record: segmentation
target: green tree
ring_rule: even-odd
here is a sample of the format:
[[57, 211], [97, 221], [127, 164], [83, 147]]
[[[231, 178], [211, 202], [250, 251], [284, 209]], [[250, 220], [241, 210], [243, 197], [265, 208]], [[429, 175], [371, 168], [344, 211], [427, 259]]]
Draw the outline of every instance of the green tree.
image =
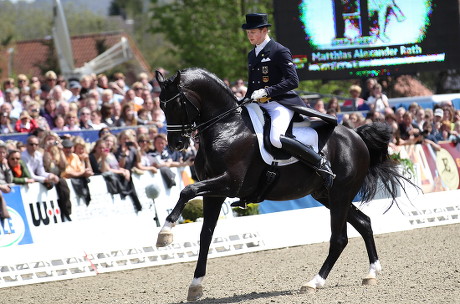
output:
[[177, 61], [167, 68], [175, 70], [187, 67], [200, 67], [205, 68], [223, 78], [235, 79], [241, 77], [246, 78], [247, 68], [246, 58], [251, 46], [247, 42], [245, 34], [240, 25], [244, 22], [244, 15], [249, 12], [259, 11], [272, 12], [272, 2], [268, 0], [238, 0], [234, 1], [222, 0], [181, 0], [170, 2], [166, 4], [162, 1], [152, 0], [152, 24], [151, 31], [155, 33], [163, 33], [165, 38], [173, 44], [169, 50], [175, 57]]

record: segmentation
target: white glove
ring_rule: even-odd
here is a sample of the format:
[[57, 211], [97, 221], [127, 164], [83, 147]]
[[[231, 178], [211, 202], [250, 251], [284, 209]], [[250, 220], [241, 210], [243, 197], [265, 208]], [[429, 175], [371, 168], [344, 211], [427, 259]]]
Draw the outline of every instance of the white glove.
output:
[[262, 98], [267, 97], [267, 93], [265, 89], [261, 89], [254, 91], [251, 96], [251, 99], [255, 101], [256, 101]]

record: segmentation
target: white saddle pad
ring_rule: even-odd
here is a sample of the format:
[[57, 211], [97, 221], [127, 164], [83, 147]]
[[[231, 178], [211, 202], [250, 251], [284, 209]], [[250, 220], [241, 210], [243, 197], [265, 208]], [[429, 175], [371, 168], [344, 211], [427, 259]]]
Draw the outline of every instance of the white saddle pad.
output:
[[[263, 142], [263, 134], [264, 118], [263, 113], [258, 104], [254, 103], [246, 104], [245, 106], [247, 109], [253, 125], [256, 134], [258, 139], [259, 147], [260, 152], [263, 159], [266, 163], [270, 165], [273, 161], [277, 162], [279, 166], [283, 166], [288, 165], [294, 163], [298, 161], [298, 159], [293, 157], [285, 160], [278, 160], [273, 157], [265, 148]], [[293, 128], [293, 134], [297, 140], [306, 145], [309, 145], [313, 147], [314, 151], [318, 153], [318, 134], [314, 129], [309, 127], [310, 123], [308, 120], [302, 122], [298, 122], [294, 123]]]

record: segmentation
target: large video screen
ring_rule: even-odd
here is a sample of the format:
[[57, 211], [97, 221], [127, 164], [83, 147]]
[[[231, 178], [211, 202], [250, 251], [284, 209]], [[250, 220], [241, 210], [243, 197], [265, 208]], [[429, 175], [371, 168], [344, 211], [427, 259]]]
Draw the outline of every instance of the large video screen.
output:
[[282, 0], [274, 0], [276, 33], [277, 40], [291, 50], [300, 79], [341, 79], [371, 77], [412, 73], [426, 70], [458, 68], [460, 64], [459, 0]]

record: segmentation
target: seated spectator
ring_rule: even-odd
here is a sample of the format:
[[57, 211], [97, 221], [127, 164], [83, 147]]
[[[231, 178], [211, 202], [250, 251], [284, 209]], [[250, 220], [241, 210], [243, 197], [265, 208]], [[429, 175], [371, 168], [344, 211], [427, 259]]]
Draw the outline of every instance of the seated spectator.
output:
[[95, 175], [99, 175], [105, 172], [108, 172], [110, 168], [109, 164], [107, 160], [108, 156], [110, 152], [109, 148], [107, 146], [106, 141], [101, 138], [96, 141], [92, 150], [89, 155], [90, 165], [91, 163], [91, 168], [93, 171]]
[[80, 130], [79, 121], [78, 122], [77, 112], [73, 111], [70, 111], [66, 116], [66, 124], [67, 130], [71, 131]]
[[147, 73], [144, 72], [140, 72], [138, 76], [138, 81], [143, 84], [144, 89], [146, 89], [150, 92], [151, 92], [153, 88], [149, 81]]
[[[55, 85], [53, 88], [51, 88], [49, 95], [54, 99], [55, 99], [58, 105], [65, 103], [69, 104], [68, 103], [67, 100], [69, 99], [64, 96], [64, 92], [63, 90], [59, 85]], [[52, 80], [57, 84], [57, 79], [56, 80]]]
[[423, 127], [425, 120], [425, 110], [421, 107], [419, 107], [416, 111], [414, 118], [414, 124], [415, 124], [420, 128], [418, 129], [423, 129]]
[[123, 101], [123, 97], [122, 95], [114, 94], [112, 90], [110, 89], [106, 89], [101, 92], [101, 98], [102, 104], [110, 104], [114, 102], [115, 101], [121, 102]]
[[423, 122], [422, 133], [422, 134], [424, 138], [429, 140], [435, 143], [439, 142], [438, 141], [438, 139], [433, 133], [432, 135], [432, 131], [433, 125], [429, 122], [425, 122], [424, 124]]
[[90, 97], [86, 97], [88, 98], [85, 98], [86, 102], [85, 105], [91, 112], [99, 109], [99, 107], [96, 99]]
[[103, 123], [108, 127], [115, 127], [116, 122], [114, 117], [113, 114], [113, 108], [112, 104], [104, 103], [101, 106], [101, 111], [100, 109], [101, 117], [101, 123]]
[[10, 150], [7, 157], [8, 163], [13, 175], [13, 180], [12, 180], [14, 184], [23, 184], [34, 183], [35, 181], [32, 177], [29, 171], [27, 166], [21, 158], [21, 152], [18, 150]]
[[337, 97], [332, 97], [329, 101], [326, 106], [326, 111], [328, 111], [330, 109], [334, 109], [335, 111], [335, 113], [340, 113], [341, 111], [340, 105]]
[[9, 117], [10, 119], [11, 124], [12, 124], [14, 130], [14, 128], [15, 124], [17, 120], [12, 117], [11, 116], [12, 106], [10, 103], [6, 102], [4, 102], [0, 107], [0, 112], [4, 115]]
[[[138, 105], [142, 106], [142, 105], [144, 101], [141, 96], [144, 89], [144, 87], [142, 83], [140, 82], [136, 82], [132, 84], [131, 88], [134, 92], [135, 97], [134, 98], [134, 103]], [[141, 108], [137, 108], [136, 111], [137, 111]]]
[[27, 76], [23, 74], [19, 74], [17, 77], [18, 83], [18, 88], [20, 92], [27, 92], [27, 94], [30, 90], [29, 84], [29, 80]]
[[455, 112], [452, 106], [443, 106], [442, 108], [443, 112], [443, 116], [442, 120], [443, 122], [448, 121], [451, 123], [451, 130], [455, 129], [454, 128], [454, 118]]
[[48, 86], [50, 90], [54, 88], [56, 86], [57, 82], [57, 75], [54, 71], [50, 70], [45, 73], [45, 79], [46, 83]]
[[46, 119], [50, 128], [52, 129], [55, 127], [54, 120], [57, 115], [57, 107], [56, 102], [55, 100], [51, 98], [47, 98], [45, 101], [44, 106], [44, 110], [39, 114], [42, 116]]
[[67, 101], [71, 98], [73, 94], [72, 93], [68, 88], [67, 90], [67, 80], [62, 76], [58, 76], [57, 83], [58, 86], [61, 87], [62, 91], [63, 98], [66, 102]]
[[403, 122], [399, 124], [399, 128], [400, 136], [402, 140], [406, 141], [406, 144], [413, 144], [419, 141], [421, 135], [421, 131], [418, 127], [418, 126], [413, 123], [412, 113], [410, 112], [406, 112], [403, 116]]
[[136, 165], [138, 169], [145, 171], [149, 171], [153, 173], [155, 173], [158, 171], [156, 167], [157, 163], [156, 159], [149, 155], [148, 156], [148, 151], [152, 150], [151, 149], [149, 136], [145, 134], [140, 134], [138, 138], [137, 142], [139, 146], [138, 156], [139, 160]]
[[68, 128], [65, 124], [65, 119], [63, 115], [58, 114], [54, 119], [53, 125], [56, 126], [51, 130], [56, 131], [68, 131]]
[[367, 105], [369, 106], [369, 110], [373, 110], [377, 112], [384, 113], [386, 108], [390, 108], [389, 107], [388, 97], [382, 92], [382, 87], [380, 84], [376, 84], [372, 89], [370, 97], [367, 100]]
[[70, 81], [69, 85], [69, 89], [71, 93], [71, 95], [67, 102], [72, 103], [78, 103], [80, 99], [81, 95], [80, 97], [81, 86], [79, 82], [74, 80], [75, 81]]
[[79, 114], [79, 125], [81, 130], [86, 130], [93, 129], [92, 125], [91, 124], [91, 112], [88, 107], [84, 107], [80, 109]]
[[[102, 137], [103, 141], [104, 139], [105, 146], [108, 150], [109, 154], [105, 157], [105, 161], [107, 162], [109, 168], [108, 171], [118, 174], [122, 175], [128, 180], [130, 180], [130, 171], [125, 169], [126, 168], [121, 167], [117, 158], [114, 154], [118, 149], [117, 140], [117, 139], [113, 134], [109, 134]], [[93, 167], [93, 171], [96, 173], [94, 169], [93, 162], [91, 162], [92, 167]], [[91, 161], [91, 157], [90, 160]]]
[[[349, 93], [351, 98], [345, 100], [342, 106], [343, 107], [348, 107], [352, 109], [353, 110], [367, 110], [368, 106], [365, 104], [365, 100], [359, 97], [361, 93], [362, 90], [360, 86], [356, 85], [352, 85], [349, 89]], [[356, 109], [353, 108], [356, 107]]]
[[443, 120], [440, 127], [440, 132], [442, 136], [442, 141], [446, 141], [449, 140], [452, 131], [451, 130], [451, 121], [447, 120]]
[[419, 104], [416, 102], [412, 102], [408, 107], [408, 111], [411, 112], [412, 116], [412, 117], [416, 118], [416, 114], [417, 110], [421, 108]]
[[12, 172], [8, 165], [8, 162], [6, 157], [7, 153], [7, 145], [2, 141], [0, 141], [0, 221], [6, 218], [10, 218], [9, 211], [8, 213], [6, 202], [2, 194], [3, 193], [8, 193], [12, 191], [9, 185], [13, 182], [13, 177]]
[[20, 113], [24, 110], [23, 105], [17, 96], [16, 92], [17, 91], [13, 89], [9, 89], [5, 91], [5, 99], [6, 103], [8, 103], [12, 105], [12, 109], [10, 113], [10, 117], [15, 119], [19, 119]]
[[98, 110], [96, 110], [91, 112], [91, 124], [94, 130], [99, 130], [103, 128], [108, 126], [107, 125], [101, 121], [102, 117], [101, 112]]
[[[9, 184], [13, 182], [12, 180], [13, 176], [10, 168], [8, 165], [7, 157], [8, 149], [6, 142], [0, 141], [0, 185], [4, 185]], [[5, 194], [6, 192], [1, 189], [0, 190], [2, 190]]]
[[57, 105], [56, 113], [59, 115], [62, 115], [64, 118], [70, 111], [70, 103], [63, 101], [64, 102], [59, 102]]
[[62, 171], [65, 170], [66, 164], [66, 159], [63, 151], [62, 142], [61, 138], [54, 132], [48, 131], [43, 138], [40, 145], [43, 150], [43, 164], [45, 171], [55, 174], [56, 176], [60, 176]]
[[74, 144], [70, 139], [65, 139], [62, 143], [63, 149], [66, 159], [66, 165], [65, 169], [61, 174], [62, 177], [67, 178], [77, 178], [82, 177], [86, 178], [94, 175], [93, 171], [92, 171], [91, 167], [86, 167], [85, 164], [75, 152], [74, 154]]
[[41, 152], [39, 152], [39, 139], [35, 136], [31, 136], [27, 138], [26, 152], [25, 150], [21, 155], [21, 158], [27, 166], [32, 178], [37, 181], [44, 184], [48, 187], [53, 184], [60, 182], [58, 176], [52, 173], [46, 172], [43, 163], [43, 156]]
[[15, 133], [15, 131], [10, 119], [9, 114], [5, 112], [2, 112], [0, 115], [0, 133], [3, 134]]
[[167, 138], [165, 134], [160, 133], [155, 137], [154, 142], [154, 151], [149, 153], [152, 157], [156, 158], [157, 166], [158, 168], [165, 167], [181, 167], [193, 165], [193, 161], [190, 159], [186, 161], [183, 161], [181, 153], [171, 152], [167, 149]]
[[29, 133], [33, 131], [37, 128], [38, 128], [37, 122], [33, 119], [32, 118], [27, 111], [22, 111], [20, 115], [19, 119], [16, 123], [15, 128], [16, 131], [20, 133]]
[[397, 120], [398, 125], [399, 124], [403, 123], [403, 116], [406, 112], [406, 109], [404, 107], [401, 107], [397, 108], [395, 112], [395, 116]]
[[321, 113], [326, 113], [326, 110], [324, 105], [324, 101], [322, 99], [318, 99], [320, 100], [317, 100], [314, 106], [314, 109]]
[[101, 93], [105, 90], [109, 88], [109, 83], [108, 78], [105, 74], [101, 73], [97, 75], [97, 90]]
[[114, 122], [116, 127], [118, 124], [118, 120], [120, 119], [122, 111], [122, 108], [120, 102], [116, 101], [115, 100], [112, 104], [112, 114], [113, 114], [112, 119]]
[[139, 125], [146, 125], [155, 124], [155, 122], [150, 119], [148, 114], [150, 113], [145, 109], [143, 108], [137, 112], [137, 120]]
[[50, 128], [47, 121], [44, 117], [40, 115], [40, 105], [37, 101], [33, 101], [28, 104], [27, 110], [33, 120], [35, 120], [38, 126], [38, 128], [40, 128], [44, 130], [50, 130]]
[[89, 161], [89, 155], [87, 149], [87, 144], [83, 138], [79, 136], [75, 136], [73, 139], [74, 147], [74, 153], [78, 156], [85, 167], [91, 169], [91, 165]]
[[119, 163], [120, 167], [130, 170], [137, 166], [138, 159], [137, 158], [137, 151], [138, 147], [136, 139], [133, 135], [130, 130], [125, 130], [119, 133], [118, 140], [118, 147], [114, 155], [115, 155]]
[[136, 114], [133, 104], [128, 103], [123, 106], [121, 114], [119, 119], [116, 124], [118, 127], [123, 126], [134, 126], [138, 125]]

